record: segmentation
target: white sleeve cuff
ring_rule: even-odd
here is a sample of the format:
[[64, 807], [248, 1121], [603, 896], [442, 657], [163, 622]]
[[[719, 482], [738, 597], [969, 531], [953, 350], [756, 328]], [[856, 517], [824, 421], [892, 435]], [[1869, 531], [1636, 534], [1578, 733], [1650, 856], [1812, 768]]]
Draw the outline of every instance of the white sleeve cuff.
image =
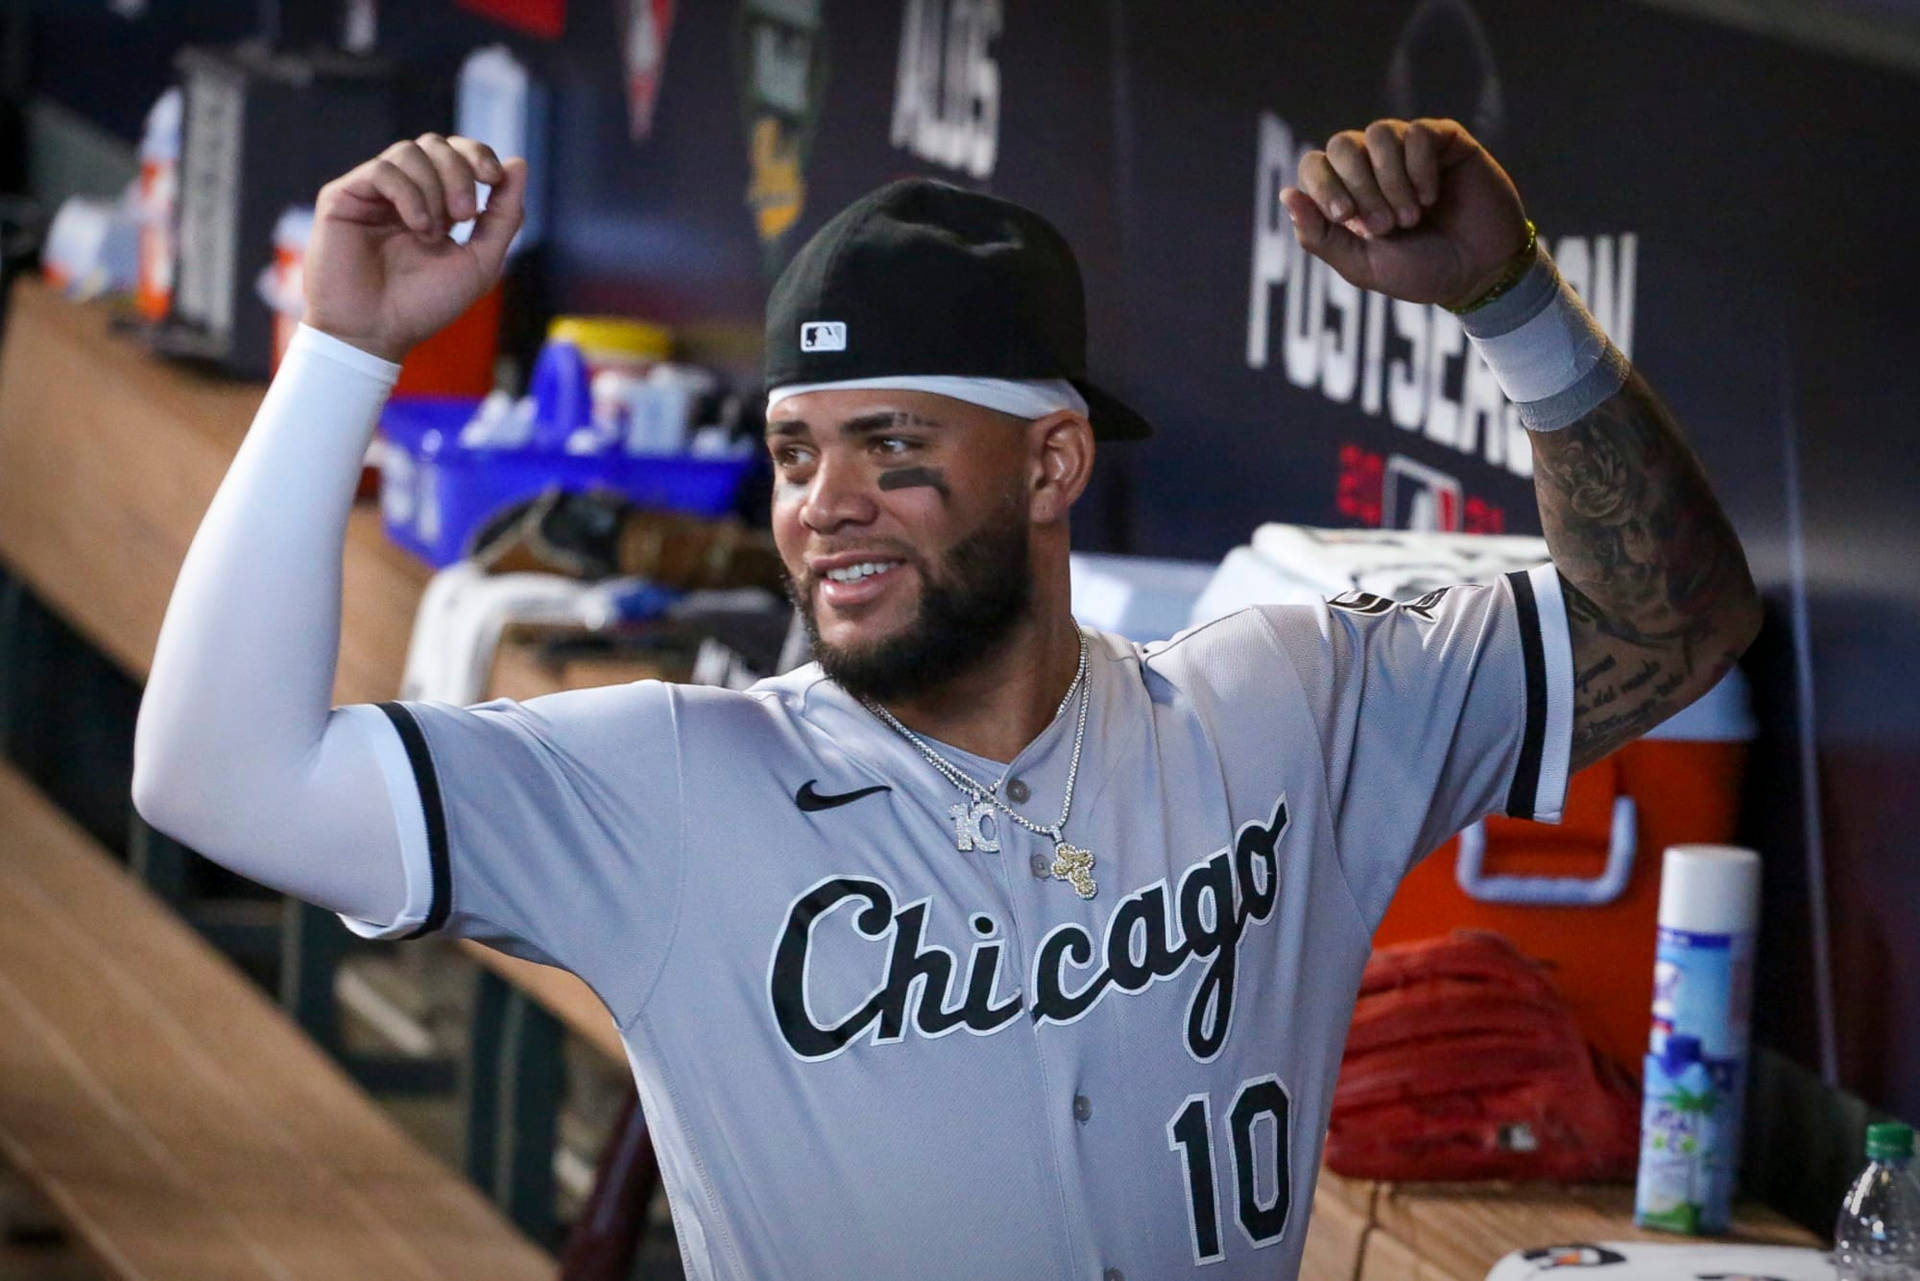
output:
[[370, 353], [341, 339], [300, 323], [288, 346], [287, 357], [291, 358], [297, 353], [323, 358], [379, 381], [389, 389], [397, 379], [402, 366]]
[[419, 788], [405, 745], [386, 714], [377, 705], [360, 704], [334, 708], [331, 717], [362, 737], [364, 747], [378, 763], [396, 824], [403, 863], [406, 898], [402, 912], [390, 923], [382, 924], [341, 915], [342, 922], [352, 933], [367, 939], [399, 939], [419, 932], [434, 907], [434, 882], [427, 824]]
[[1573, 720], [1573, 680], [1570, 635], [1557, 567], [1550, 563], [1507, 575], [1515, 603], [1522, 650], [1525, 706], [1522, 740], [1505, 812], [1512, 817], [1557, 824], [1562, 817], [1571, 769], [1571, 739]]

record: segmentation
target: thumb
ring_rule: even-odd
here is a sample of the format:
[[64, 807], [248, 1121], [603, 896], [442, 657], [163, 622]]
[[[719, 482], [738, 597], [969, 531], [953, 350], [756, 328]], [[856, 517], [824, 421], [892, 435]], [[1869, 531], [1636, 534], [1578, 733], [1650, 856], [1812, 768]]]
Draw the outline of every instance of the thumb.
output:
[[503, 162], [503, 179], [491, 185], [487, 206], [477, 219], [468, 243], [490, 278], [499, 274], [508, 247], [522, 222], [527, 174], [527, 161], [516, 157]]
[[1281, 201], [1291, 220], [1298, 243], [1309, 253], [1322, 259], [1345, 279], [1363, 288], [1369, 288], [1366, 247], [1359, 237], [1327, 218], [1312, 198], [1296, 188], [1286, 187], [1280, 193]]

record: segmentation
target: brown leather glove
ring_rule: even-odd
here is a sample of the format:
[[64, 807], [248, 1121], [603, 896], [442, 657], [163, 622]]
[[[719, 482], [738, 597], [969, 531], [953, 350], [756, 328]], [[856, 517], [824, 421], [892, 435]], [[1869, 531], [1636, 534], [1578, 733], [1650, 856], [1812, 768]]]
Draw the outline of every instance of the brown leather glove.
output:
[[780, 563], [769, 534], [749, 529], [737, 519], [707, 520], [679, 513], [639, 507], [609, 489], [578, 493], [554, 488], [498, 514], [475, 533], [468, 556], [489, 573], [544, 572], [589, 580], [618, 576], [639, 576], [681, 591], [758, 586], [781, 591]]
[[1523, 956], [1502, 935], [1458, 929], [1448, 936], [1376, 950], [1365, 971], [1336, 1089], [1326, 1149], [1326, 1165], [1342, 1176], [1401, 1181], [1500, 1179], [1630, 1180], [1638, 1154], [1639, 1091], [1627, 1074], [1587, 1046], [1569, 1008], [1539, 964]]

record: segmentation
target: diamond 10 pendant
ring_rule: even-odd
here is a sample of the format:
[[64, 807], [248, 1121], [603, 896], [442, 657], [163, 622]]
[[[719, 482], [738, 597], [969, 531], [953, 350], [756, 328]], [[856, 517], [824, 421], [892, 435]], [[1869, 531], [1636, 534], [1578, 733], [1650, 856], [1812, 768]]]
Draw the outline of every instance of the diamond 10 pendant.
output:
[[1055, 843], [1055, 858], [1050, 868], [1053, 878], [1069, 882], [1077, 895], [1083, 899], [1092, 899], [1095, 895], [1097, 888], [1092, 875], [1094, 857], [1089, 850], [1071, 845], [1062, 838]]
[[991, 803], [983, 801], [969, 806], [964, 802], [951, 805], [948, 811], [955, 827], [956, 848], [960, 852], [968, 852], [977, 849], [988, 852], [998, 852], [1000, 848], [997, 834], [998, 824], [995, 808]]

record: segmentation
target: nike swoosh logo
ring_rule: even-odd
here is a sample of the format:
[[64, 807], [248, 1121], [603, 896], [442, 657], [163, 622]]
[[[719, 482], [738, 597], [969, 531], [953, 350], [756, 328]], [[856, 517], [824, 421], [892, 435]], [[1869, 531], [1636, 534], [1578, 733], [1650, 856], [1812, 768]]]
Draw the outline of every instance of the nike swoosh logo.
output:
[[822, 794], [814, 791], [814, 780], [808, 780], [795, 794], [795, 802], [802, 812], [815, 812], [844, 805], [876, 793], [891, 791], [890, 785], [877, 785], [841, 794]]

